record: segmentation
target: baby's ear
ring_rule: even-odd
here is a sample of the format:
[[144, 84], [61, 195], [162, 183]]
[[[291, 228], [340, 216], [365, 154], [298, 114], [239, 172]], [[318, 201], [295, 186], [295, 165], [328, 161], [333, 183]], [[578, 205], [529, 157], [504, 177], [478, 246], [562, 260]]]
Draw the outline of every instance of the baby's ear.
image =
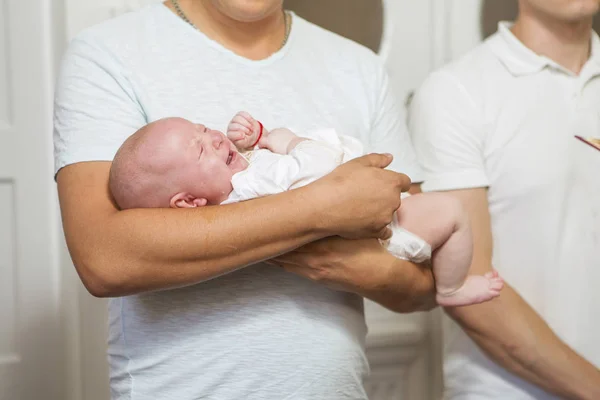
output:
[[207, 199], [203, 198], [197, 198], [193, 201], [196, 207], [201, 207], [207, 205], [208, 202]]
[[170, 200], [170, 208], [193, 208], [205, 206], [207, 203], [207, 199], [194, 197], [194, 196], [188, 193], [180, 192], [173, 196]]

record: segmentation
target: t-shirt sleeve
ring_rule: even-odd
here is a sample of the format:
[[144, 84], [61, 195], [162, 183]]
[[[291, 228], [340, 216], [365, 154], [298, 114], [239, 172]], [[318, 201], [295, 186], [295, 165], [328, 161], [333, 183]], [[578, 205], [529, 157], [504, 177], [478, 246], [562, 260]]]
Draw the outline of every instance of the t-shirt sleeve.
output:
[[146, 123], [146, 119], [139, 103], [128, 73], [120, 61], [109, 52], [91, 40], [75, 38], [71, 43], [63, 59], [56, 87], [54, 110], [54, 146], [55, 174], [64, 166], [74, 163], [89, 161], [111, 161], [120, 146], [126, 138]]
[[442, 71], [433, 73], [416, 92], [410, 107], [408, 124], [419, 160], [423, 169], [425, 181], [422, 186], [422, 191], [435, 191], [465, 189], [488, 186], [489, 182], [486, 172], [484, 160], [485, 126], [480, 106], [457, 79], [451, 75]]
[[403, 173], [409, 176], [413, 182], [421, 182], [423, 177], [406, 124], [406, 111], [404, 107], [397, 99], [391, 88], [388, 74], [383, 65], [378, 61], [375, 83], [375, 97], [371, 127], [370, 143], [369, 152], [384, 153], [391, 153], [394, 158], [388, 169]]

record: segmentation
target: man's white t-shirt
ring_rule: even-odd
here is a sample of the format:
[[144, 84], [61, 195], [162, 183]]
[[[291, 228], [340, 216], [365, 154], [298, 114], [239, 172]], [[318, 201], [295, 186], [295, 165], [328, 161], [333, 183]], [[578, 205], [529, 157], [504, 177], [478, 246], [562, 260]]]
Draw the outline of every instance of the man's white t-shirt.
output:
[[[497, 33], [465, 56], [433, 73], [416, 93], [409, 115], [409, 128], [425, 175], [424, 192], [487, 187], [493, 239], [493, 265], [500, 273], [548, 323], [561, 339], [594, 364], [600, 367], [600, 292], [597, 287], [600, 277], [600, 179], [600, 152], [576, 139], [574, 135], [600, 138], [600, 40], [594, 34], [591, 57], [578, 77], [547, 58], [535, 54], [515, 38], [507, 23], [501, 23]], [[553, 397], [502, 369], [485, 356], [459, 327], [447, 319], [445, 329], [445, 379], [447, 399], [549, 399]]]
[[[239, 57], [185, 23], [160, 3], [85, 30], [70, 43], [58, 80], [55, 109], [55, 171], [69, 164], [95, 160], [110, 161], [125, 139], [148, 122], [176, 115], [223, 131], [234, 113], [245, 109], [271, 129], [282, 125], [299, 132], [326, 126], [361, 140], [368, 152], [390, 152], [395, 156], [391, 168], [405, 173], [418, 182], [422, 176], [404, 123], [402, 106], [389, 91], [387, 75], [376, 55], [362, 46], [320, 28], [294, 15], [289, 41], [280, 51], [259, 62]], [[366, 399], [363, 382], [369, 370], [364, 350], [366, 328], [361, 297], [329, 289], [274, 267], [261, 263], [203, 283], [180, 289], [111, 299], [109, 306], [110, 327], [108, 345], [112, 399], [117, 400], [174, 399], [262, 400], [285, 399]]]

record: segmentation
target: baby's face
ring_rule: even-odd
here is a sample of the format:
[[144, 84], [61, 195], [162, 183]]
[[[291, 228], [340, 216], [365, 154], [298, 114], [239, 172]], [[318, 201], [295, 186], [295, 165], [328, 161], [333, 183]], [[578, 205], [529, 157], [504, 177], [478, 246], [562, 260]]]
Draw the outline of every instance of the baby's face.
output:
[[218, 204], [225, 200], [233, 189], [231, 183], [232, 176], [248, 167], [248, 162], [237, 150], [234, 144], [219, 131], [212, 130], [200, 124], [193, 124], [193, 131], [190, 132], [188, 145], [184, 150], [184, 169], [181, 173], [185, 174], [185, 178], [191, 185], [190, 192], [200, 198], [206, 198], [210, 204]]

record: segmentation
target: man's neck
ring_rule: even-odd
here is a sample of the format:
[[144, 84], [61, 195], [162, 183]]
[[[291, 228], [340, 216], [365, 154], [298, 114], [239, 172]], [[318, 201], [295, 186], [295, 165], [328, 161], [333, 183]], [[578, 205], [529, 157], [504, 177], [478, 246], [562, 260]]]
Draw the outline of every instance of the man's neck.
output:
[[[210, 0], [178, 0], [180, 7], [187, 18], [201, 31], [208, 37], [216, 41], [240, 56], [253, 60], [260, 60], [266, 58], [280, 49], [286, 34], [286, 25], [283, 10], [280, 8], [259, 20], [247, 22], [234, 19], [223, 13], [214, 6]], [[171, 0], [166, 0], [165, 5], [177, 14]]]
[[559, 21], [547, 16], [534, 15], [534, 13], [521, 13], [511, 30], [516, 37], [526, 46], [537, 54], [545, 56], [578, 75], [589, 58], [590, 54], [592, 26], [593, 20], [592, 18], [574, 22]]

